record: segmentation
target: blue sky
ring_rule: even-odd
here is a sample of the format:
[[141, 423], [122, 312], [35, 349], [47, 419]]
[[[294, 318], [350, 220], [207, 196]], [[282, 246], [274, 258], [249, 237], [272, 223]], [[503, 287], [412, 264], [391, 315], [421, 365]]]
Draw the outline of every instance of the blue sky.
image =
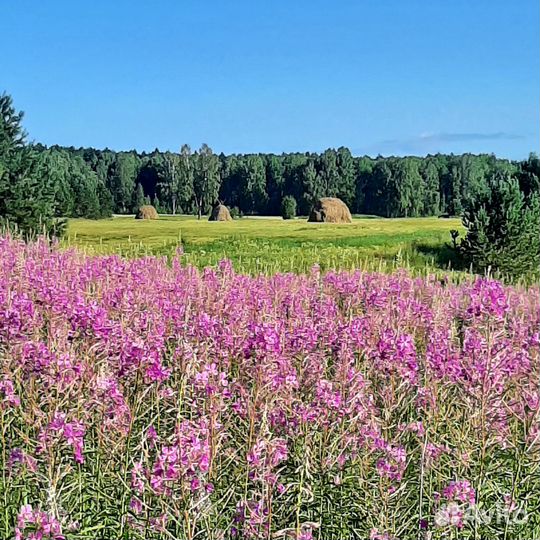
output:
[[26, 111], [25, 126], [32, 140], [52, 144], [146, 150], [157, 148], [177, 150], [184, 141], [195, 147], [206, 141], [217, 153], [315, 151], [346, 145], [356, 154], [425, 154], [431, 152], [493, 152], [503, 157], [519, 159], [538, 149], [540, 104], [539, 0], [367, 0], [322, 2], [315, 0], [232, 1], [151, 0], [94, 0], [87, 2], [60, 0], [8, 0], [0, 7], [0, 89], [12, 94], [17, 107]]

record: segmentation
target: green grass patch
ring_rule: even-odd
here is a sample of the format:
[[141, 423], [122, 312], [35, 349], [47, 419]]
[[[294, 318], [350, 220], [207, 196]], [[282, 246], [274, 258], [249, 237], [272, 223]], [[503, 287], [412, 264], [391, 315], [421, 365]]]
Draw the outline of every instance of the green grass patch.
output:
[[355, 218], [352, 224], [343, 225], [325, 224], [312, 224], [300, 219], [285, 221], [273, 218], [246, 218], [227, 223], [202, 221], [186, 216], [165, 216], [156, 221], [140, 221], [127, 216], [98, 221], [75, 219], [69, 221], [67, 235], [63, 241], [64, 246], [75, 246], [90, 254], [118, 254], [129, 257], [152, 255], [173, 256], [180, 245], [184, 251], [184, 262], [201, 267], [215, 264], [224, 257], [230, 259], [238, 271], [249, 273], [306, 272], [315, 264], [319, 264], [322, 270], [355, 268], [386, 271], [405, 266], [420, 274], [455, 267], [452, 253], [445, 244], [450, 240], [449, 230], [462, 228], [459, 219], [415, 218], [387, 219], [370, 216]]

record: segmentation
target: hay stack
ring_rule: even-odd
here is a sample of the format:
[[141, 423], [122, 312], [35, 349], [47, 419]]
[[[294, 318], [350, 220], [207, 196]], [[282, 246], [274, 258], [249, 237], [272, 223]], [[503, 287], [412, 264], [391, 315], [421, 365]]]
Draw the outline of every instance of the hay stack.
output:
[[352, 216], [346, 204], [341, 199], [330, 197], [325, 197], [318, 200], [315, 204], [308, 218], [308, 222], [346, 223], [352, 223]]
[[232, 218], [228, 208], [224, 204], [219, 204], [213, 208], [208, 221], [232, 221]]
[[138, 212], [135, 217], [135, 219], [158, 219], [158, 214], [154, 206], [150, 205], [144, 205], [139, 208]]

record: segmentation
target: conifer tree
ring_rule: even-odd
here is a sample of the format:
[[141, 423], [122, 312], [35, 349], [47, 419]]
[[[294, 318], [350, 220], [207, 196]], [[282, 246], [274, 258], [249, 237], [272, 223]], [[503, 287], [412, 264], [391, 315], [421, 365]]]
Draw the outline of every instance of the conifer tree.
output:
[[0, 97], [0, 221], [4, 225], [15, 228], [26, 236], [42, 233], [49, 234], [60, 234], [63, 228], [63, 222], [54, 218], [55, 210], [55, 188], [48, 176], [42, 176], [37, 153], [35, 149], [24, 145], [25, 133], [21, 125], [23, 112], [16, 112], [10, 96], [3, 93]]
[[489, 190], [478, 193], [476, 197], [467, 201], [463, 216], [463, 223], [467, 230], [466, 236], [459, 246], [459, 250], [476, 271], [483, 272], [489, 269], [496, 270], [507, 276], [516, 278], [525, 275], [538, 273], [540, 268], [540, 196], [537, 191], [527, 196], [520, 190], [518, 181], [507, 174], [497, 174], [489, 182]]

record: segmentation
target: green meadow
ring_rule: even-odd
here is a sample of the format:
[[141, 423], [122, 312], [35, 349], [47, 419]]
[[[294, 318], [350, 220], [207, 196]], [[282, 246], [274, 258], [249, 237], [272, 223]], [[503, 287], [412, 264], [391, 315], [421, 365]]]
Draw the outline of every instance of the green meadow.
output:
[[403, 266], [417, 273], [423, 273], [453, 269], [456, 263], [450, 246], [450, 229], [462, 230], [460, 219], [356, 217], [352, 224], [324, 224], [308, 223], [304, 218], [287, 221], [275, 218], [244, 218], [229, 222], [210, 222], [186, 216], [163, 216], [154, 221], [137, 220], [127, 216], [101, 220], [71, 219], [63, 245], [76, 247], [90, 254], [118, 254], [129, 257], [149, 255], [172, 255], [182, 246], [184, 262], [201, 267], [214, 265], [223, 258], [229, 258], [237, 271], [249, 273], [306, 272], [315, 264], [319, 264], [322, 270], [337, 269], [360, 269], [390, 271]]

